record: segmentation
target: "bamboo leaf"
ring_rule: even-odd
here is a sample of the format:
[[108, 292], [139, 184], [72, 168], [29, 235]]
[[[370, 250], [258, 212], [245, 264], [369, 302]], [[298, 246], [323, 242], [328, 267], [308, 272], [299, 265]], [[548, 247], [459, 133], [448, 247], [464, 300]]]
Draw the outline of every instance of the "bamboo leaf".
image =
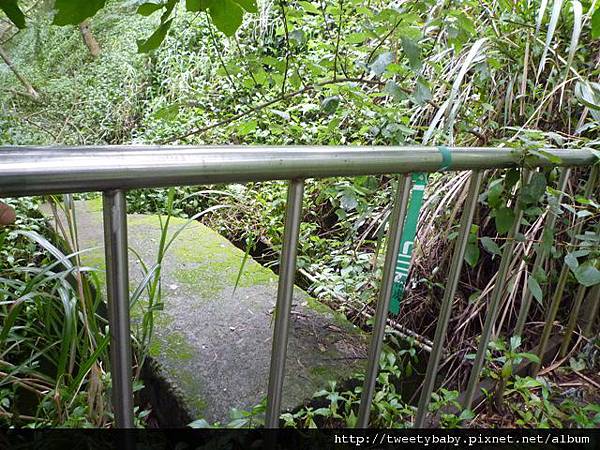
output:
[[470, 68], [472, 64], [475, 59], [484, 48], [484, 44], [487, 39], [485, 38], [481, 38], [474, 43], [469, 52], [465, 58], [463, 62], [460, 70], [456, 78], [453, 83], [449, 97], [448, 102], [448, 107], [445, 112], [448, 113], [452, 108], [454, 101], [458, 94], [461, 85], [466, 74]]
[[574, 58], [575, 52], [577, 48], [582, 27], [582, 7], [581, 3], [577, 0], [572, 0], [573, 16], [573, 28], [567, 61], [567, 65], [566, 72], [568, 74]]
[[560, 14], [563, 2], [563, 0], [555, 0], [553, 4], [552, 14], [551, 17], [546, 36], [545, 46], [540, 59], [540, 63], [538, 68], [537, 75], [538, 79], [545, 66], [546, 59], [548, 50], [551, 44], [556, 28]]
[[548, 0], [542, 0], [536, 21], [536, 34], [539, 32], [543, 18], [545, 14], [545, 10], [546, 10], [548, 4]]

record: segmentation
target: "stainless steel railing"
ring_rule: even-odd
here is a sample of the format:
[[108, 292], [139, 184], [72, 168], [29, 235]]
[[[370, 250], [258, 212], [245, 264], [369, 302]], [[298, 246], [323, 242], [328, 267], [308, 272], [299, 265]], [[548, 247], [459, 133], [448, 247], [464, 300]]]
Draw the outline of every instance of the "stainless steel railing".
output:
[[[97, 147], [0, 147], [0, 197], [102, 191], [103, 197], [108, 309], [111, 338], [111, 366], [115, 420], [117, 427], [133, 428], [133, 406], [128, 279], [126, 190], [136, 188], [274, 180], [289, 180], [283, 248], [280, 259], [280, 272], [267, 399], [266, 427], [278, 427], [281, 402], [299, 229], [305, 178], [368, 175], [401, 174], [389, 227], [387, 249], [359, 413], [358, 426], [367, 427], [376, 381], [393, 281], [394, 267], [411, 187], [410, 172], [435, 172], [449, 161], [435, 147], [220, 147], [103, 146]], [[482, 169], [515, 167], [521, 164], [523, 154], [520, 150], [501, 148], [449, 148], [452, 162], [451, 170], [471, 170], [472, 174], [436, 332], [418, 408], [415, 426], [423, 426], [435, 380], [456, 289], [482, 178]], [[507, 262], [513, 249], [506, 245], [498, 277], [470, 379], [464, 406], [470, 406], [496, 315]], [[587, 166], [594, 164], [595, 156], [589, 150], [566, 150], [546, 149], [547, 154], [560, 158], [560, 166]], [[528, 168], [556, 165], [547, 158], [528, 155]], [[511, 233], [517, 233], [519, 224], [517, 219]]]

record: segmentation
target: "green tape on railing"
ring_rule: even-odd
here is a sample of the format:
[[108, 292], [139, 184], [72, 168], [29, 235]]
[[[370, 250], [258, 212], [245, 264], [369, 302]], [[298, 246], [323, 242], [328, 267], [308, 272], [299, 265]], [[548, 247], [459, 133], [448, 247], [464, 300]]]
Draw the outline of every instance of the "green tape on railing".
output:
[[390, 302], [389, 311], [394, 314], [398, 314], [400, 305], [400, 301], [403, 295], [405, 286], [408, 276], [411, 260], [413, 247], [420, 211], [423, 201], [424, 192], [427, 181], [427, 173], [412, 173], [413, 186], [408, 206], [400, 243], [399, 252], [397, 257], [391, 301]]
[[452, 165], [452, 156], [450, 150], [445, 146], [439, 146], [438, 149], [442, 156], [442, 163], [440, 167], [440, 170], [444, 171], [445, 170], [450, 170]]

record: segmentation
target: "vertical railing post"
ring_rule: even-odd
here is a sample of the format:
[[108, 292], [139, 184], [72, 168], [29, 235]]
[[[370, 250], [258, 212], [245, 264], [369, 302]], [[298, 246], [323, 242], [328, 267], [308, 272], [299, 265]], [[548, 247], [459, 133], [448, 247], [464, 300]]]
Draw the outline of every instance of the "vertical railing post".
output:
[[567, 354], [569, 345], [571, 341], [573, 332], [574, 332], [576, 326], [579, 313], [587, 289], [584, 285], [580, 285], [577, 290], [573, 303], [568, 322], [561, 346], [559, 354], [561, 358]]
[[114, 190], [103, 193], [103, 206], [106, 276], [109, 326], [110, 334], [110, 349], [112, 388], [112, 397], [115, 420], [116, 428], [130, 428], [134, 427], [133, 418], [132, 363], [131, 350], [129, 299], [127, 225], [125, 192], [121, 190]]
[[299, 236], [300, 225], [302, 217], [302, 203], [304, 188], [304, 180], [291, 180], [289, 184], [285, 217], [284, 236], [280, 259], [277, 304], [274, 312], [275, 318], [268, 388], [266, 416], [265, 424], [266, 428], [277, 428], [279, 423], [288, 339], [296, 266], [296, 259]]
[[600, 285], [596, 285], [590, 289], [586, 311], [585, 321], [583, 327], [583, 334], [587, 337], [591, 337], [593, 333], [593, 328], [595, 324], [598, 319], [598, 313], [600, 309]]
[[[570, 269], [568, 265], [564, 264], [559, 275], [558, 281], [553, 293], [552, 300], [546, 316], [544, 325], [537, 350], [537, 355], [541, 362], [533, 362], [531, 369], [531, 375], [536, 376], [541, 367], [541, 363], [544, 358], [546, 350], [558, 311], [563, 298], [563, 293], [567, 284]], [[599, 172], [597, 165], [592, 168], [584, 189], [584, 197], [589, 198], [592, 194], [596, 186], [596, 179]], [[575, 225], [572, 232], [572, 236], [570, 240], [570, 245], [575, 246], [577, 239], [577, 235], [581, 234], [583, 227], [583, 221], [579, 221]], [[576, 216], [573, 220], [577, 220]]]
[[[527, 288], [527, 275], [522, 287], [526, 291], [520, 306], [517, 322], [515, 328], [514, 335], [522, 336], [530, 309], [533, 296], [531, 290]], [[558, 188], [559, 192], [557, 196], [557, 200], [556, 209], [560, 208], [560, 204], [571, 172], [571, 168], [563, 168], [558, 182]], [[548, 251], [544, 249], [544, 246], [540, 244], [531, 272], [534, 275], [545, 263]], [[557, 215], [550, 205], [547, 209], [547, 214], [546, 221], [543, 228], [542, 236], [548, 231], [554, 231], [557, 219]]]
[[398, 187], [394, 201], [394, 206], [389, 221], [388, 239], [382, 279], [380, 288], [373, 327], [373, 334], [369, 350], [367, 370], [362, 390], [357, 427], [362, 428], [368, 427], [371, 404], [373, 398], [379, 366], [379, 361], [382, 349], [388, 312], [394, 279], [395, 265], [398, 253], [411, 187], [411, 176], [404, 175], [399, 178]]
[[452, 304], [459, 280], [474, 214], [478, 200], [478, 194], [484, 173], [476, 170], [471, 173], [468, 191], [461, 219], [460, 227], [451, 263], [447, 284], [442, 301], [431, 352], [415, 419], [414, 428], [423, 428], [431, 395], [434, 387], [443, 346], [452, 308]]
[[[514, 211], [514, 222], [507, 236], [507, 240], [503, 250], [495, 284], [488, 307], [485, 320], [476, 354], [470, 374], [462, 405], [464, 409], [470, 409], [478, 386], [481, 372], [484, 363], [486, 351], [491, 338], [493, 327], [497, 317], [508, 273], [514, 250], [516, 244], [515, 237], [519, 230], [523, 214], [522, 207], [517, 199]], [[530, 174], [528, 170], [523, 175], [523, 180], [529, 180]]]

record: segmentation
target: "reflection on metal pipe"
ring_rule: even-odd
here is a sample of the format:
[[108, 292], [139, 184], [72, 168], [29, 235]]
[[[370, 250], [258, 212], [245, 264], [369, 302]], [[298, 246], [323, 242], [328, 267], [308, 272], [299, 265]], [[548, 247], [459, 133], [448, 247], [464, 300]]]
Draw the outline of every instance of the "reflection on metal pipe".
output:
[[126, 203], [125, 195], [122, 190], [104, 192], [103, 199], [104, 231], [106, 266], [106, 274], [108, 313], [110, 336], [110, 346], [112, 389], [112, 397], [116, 428], [134, 428], [133, 417], [132, 365], [130, 327], [127, 228]]
[[277, 302], [275, 312], [275, 324], [273, 336], [270, 371], [267, 400], [267, 405], [265, 427], [270, 428], [277, 428], [279, 423], [287, 348], [289, 331], [289, 326], [296, 268], [296, 259], [300, 225], [302, 217], [302, 203], [304, 187], [304, 180], [292, 180], [289, 185], [285, 218], [284, 239], [281, 253]]
[[[551, 304], [546, 317], [544, 326], [538, 347], [537, 352], [538, 357], [542, 360], [544, 356], [551, 333], [554, 326], [554, 322], [560, 306], [570, 270], [567, 264], [564, 264], [561, 270], [557, 284], [553, 295]], [[584, 192], [584, 197], [589, 198], [596, 186], [596, 179], [598, 175], [598, 167], [596, 164], [592, 169], [586, 184]], [[584, 221], [580, 220], [574, 227], [570, 241], [571, 247], [577, 243], [577, 237], [582, 231]], [[535, 377], [541, 367], [540, 363], [536, 362], [532, 364], [531, 374]]]
[[410, 193], [411, 183], [411, 176], [400, 176], [393, 209], [390, 216], [387, 247], [381, 283], [373, 327], [373, 334], [369, 350], [367, 370], [364, 382], [358, 416], [357, 427], [362, 428], [368, 427], [371, 404], [374, 393], [379, 366], [379, 361], [383, 344], [388, 311], [392, 290], [396, 259], [398, 252]]
[[[443, 157], [437, 147], [321, 147], [262, 147], [242, 146], [238, 147], [111, 146], [107, 147], [50, 147], [44, 148], [0, 147], [0, 165], [2, 169], [0, 180], [0, 196], [16, 196], [59, 193], [101, 191], [124, 189], [256, 181], [279, 179], [284, 180], [310, 178], [438, 171], [443, 162]], [[490, 168], [518, 167], [522, 155], [519, 149], [495, 148], [451, 148], [452, 170], [468, 170]], [[559, 158], [563, 166], [592, 165], [596, 157], [588, 150], [568, 150], [546, 149], [547, 153]], [[530, 161], [531, 165], [554, 166], [551, 160], [540, 158]]]
[[596, 285], [590, 290], [588, 306], [586, 317], [586, 322], [583, 329], [583, 334], [587, 337], [591, 337], [594, 324], [598, 319], [598, 313], [600, 309], [600, 285]]
[[[506, 243], [503, 251], [499, 268], [497, 274], [496, 282], [493, 290], [486, 314], [486, 318], [483, 329], [481, 334], [480, 341], [470, 374], [462, 405], [464, 409], [470, 409], [479, 383], [480, 375], [483, 365], [487, 349], [491, 336], [493, 327], [496, 320], [510, 264], [513, 254], [514, 248], [516, 244], [515, 237], [519, 229], [523, 214], [522, 208], [517, 201], [514, 211], [514, 221], [512, 226], [508, 233]], [[530, 174], [524, 173], [523, 175], [524, 179], [528, 179]]]
[[[531, 305], [532, 298], [533, 296], [531, 290], [527, 288], [527, 278], [522, 286], [526, 292], [520, 307], [517, 323], [515, 328], [514, 335], [522, 336]], [[560, 192], [557, 197], [557, 203], [556, 208], [560, 205], [567, 182], [570, 175], [571, 169], [565, 167], [561, 172], [558, 184], [558, 188]], [[548, 252], [541, 245], [537, 253], [531, 272], [534, 274], [544, 265]], [[556, 221], [557, 217], [552, 206], [549, 206], [546, 221], [542, 234], [543, 235], [548, 231], [554, 231]]]
[[474, 214], [477, 205], [479, 192], [484, 172], [474, 171], [471, 175], [468, 191], [461, 220], [460, 229], [456, 242], [447, 283], [439, 315], [433, 344], [423, 385], [414, 426], [416, 428], [423, 428], [431, 395], [434, 387], [443, 346], [451, 312], [453, 299], [458, 285]]

